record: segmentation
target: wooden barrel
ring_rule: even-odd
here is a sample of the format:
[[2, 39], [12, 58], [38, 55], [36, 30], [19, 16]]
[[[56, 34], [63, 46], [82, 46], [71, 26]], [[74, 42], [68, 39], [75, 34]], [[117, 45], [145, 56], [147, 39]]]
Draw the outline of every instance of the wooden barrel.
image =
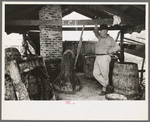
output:
[[93, 74], [94, 64], [96, 56], [85, 56], [84, 61], [84, 75], [86, 78], [93, 79], [94, 78]]
[[17, 60], [21, 60], [21, 55], [17, 48], [9, 47], [11, 48], [6, 48], [5, 51], [5, 74], [9, 74], [9, 71], [7, 66], [8, 66], [9, 61], [15, 60], [19, 61]]
[[[84, 74], [86, 78], [93, 79], [94, 78], [93, 74], [94, 64], [96, 56], [92, 55], [93, 56], [85, 56], [84, 61]], [[112, 56], [111, 59], [110, 65], [110, 69], [109, 78], [110, 82], [112, 82], [112, 71], [114, 63], [115, 61], [116, 63], [118, 59], [116, 58], [118, 57]], [[111, 84], [113, 83], [109, 83]]]
[[5, 93], [4, 91], [5, 95], [5, 100], [17, 100], [17, 99], [16, 95], [15, 90], [12, 79], [11, 78], [9, 75], [5, 75]]
[[54, 95], [53, 90], [51, 83], [50, 83], [48, 78], [43, 74], [43, 72], [37, 68], [35, 69], [30, 72], [24, 73], [22, 75], [22, 80], [27, 89], [27, 90], [29, 94], [29, 98], [32, 100], [49, 100], [53, 99]]
[[138, 65], [136, 63], [128, 62], [121, 63], [117, 62], [114, 63], [113, 73], [112, 80], [114, 88], [114, 92], [117, 93], [122, 94], [128, 97], [130, 97], [134, 96], [138, 94], [139, 79], [138, 72]]
[[29, 75], [28, 79], [25, 79], [29, 81], [25, 81], [25, 84], [29, 94], [30, 99], [33, 100], [39, 100], [43, 99], [44, 94], [42, 81], [41, 82], [42, 79], [37, 76], [33, 75], [34, 74], [29, 74]]

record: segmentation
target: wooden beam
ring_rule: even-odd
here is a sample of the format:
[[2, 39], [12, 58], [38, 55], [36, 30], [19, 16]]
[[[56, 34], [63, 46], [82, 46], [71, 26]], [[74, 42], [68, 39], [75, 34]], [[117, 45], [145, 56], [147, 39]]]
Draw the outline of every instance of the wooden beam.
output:
[[9, 20], [11, 21], [6, 21], [5, 25], [8, 26], [36, 26], [40, 25], [40, 21], [38, 20]]
[[126, 38], [124, 36], [124, 39], [129, 40], [142, 45], [145, 45], [145, 43], [139, 42], [132, 39]]
[[100, 20], [95, 21], [97, 20], [66, 20], [62, 21], [62, 25], [95, 25], [96, 21], [98, 25], [99, 24], [103, 24], [112, 25], [113, 21], [113, 19], [98, 19]]
[[124, 52], [137, 56], [143, 58], [145, 53], [145, 52], [139, 50], [135, 50], [124, 48]]
[[37, 26], [5, 26], [5, 32], [8, 34], [13, 33], [17, 33], [22, 34], [24, 31], [28, 32], [26, 31], [33, 30], [39, 30], [39, 27]]
[[135, 43], [136, 42], [132, 43], [134, 42], [131, 43], [127, 41], [123, 44], [127, 44], [126, 48], [125, 46], [124, 48], [124, 52], [134, 55], [140, 57], [144, 58], [145, 54], [145, 43], [144, 45]]
[[[37, 26], [16, 26], [12, 25], [14, 26], [6, 26], [5, 29], [5, 33], [6, 31], [8, 35], [9, 34], [13, 32], [15, 33], [19, 33], [22, 34], [25, 30], [26, 32], [31, 30], [33, 32], [40, 32], [39, 29], [39, 27]], [[82, 27], [62, 27], [62, 31], [81, 31], [82, 29]], [[112, 26], [107, 28], [109, 29], [107, 30], [119, 30], [124, 29], [132, 26]], [[85, 26], [84, 31], [93, 31], [94, 29], [94, 27], [86, 27]]]
[[[82, 31], [82, 27], [63, 27], [62, 30], [65, 31]], [[112, 26], [113, 27], [108, 27], [108, 30], [120, 30], [121, 28], [121, 26], [116, 27]], [[94, 29], [94, 27], [86, 27], [85, 26], [84, 31], [93, 31]], [[99, 29], [99, 28], [98, 27], [98, 29]]]
[[111, 8], [109, 6], [105, 6], [101, 5], [103, 6], [96, 6], [94, 7], [100, 10], [102, 10], [106, 12], [110, 13], [114, 15], [120, 16], [122, 21], [126, 21], [125, 20], [129, 22], [131, 23], [129, 24], [138, 24], [136, 25], [141, 24], [143, 24], [143, 22], [137, 19], [125, 14], [124, 13]]
[[[97, 20], [15, 20], [7, 21], [5, 22], [6, 26], [38, 26], [42, 25], [40, 26], [44, 25], [42, 26], [47, 25], [56, 25], [61, 26], [61, 25], [65, 26], [66, 24], [66, 26], [79, 25], [95, 25], [95, 23], [99, 24], [103, 24], [112, 25], [113, 23], [113, 19], [99, 19]], [[125, 21], [122, 21], [122, 24], [128, 25], [129, 23]]]

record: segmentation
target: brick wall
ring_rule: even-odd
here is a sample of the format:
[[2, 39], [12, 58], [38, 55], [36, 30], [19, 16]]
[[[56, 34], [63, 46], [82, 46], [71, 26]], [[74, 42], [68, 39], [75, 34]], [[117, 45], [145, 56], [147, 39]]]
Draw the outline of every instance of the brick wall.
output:
[[[40, 32], [40, 53], [44, 58], [45, 56], [46, 61], [55, 60], [61, 59], [62, 55], [62, 26], [51, 25], [49, 26], [39, 26]], [[42, 20], [60, 20], [62, 19], [62, 15], [61, 6], [57, 5], [47, 5], [49, 6], [44, 6], [39, 12], [39, 19]]]

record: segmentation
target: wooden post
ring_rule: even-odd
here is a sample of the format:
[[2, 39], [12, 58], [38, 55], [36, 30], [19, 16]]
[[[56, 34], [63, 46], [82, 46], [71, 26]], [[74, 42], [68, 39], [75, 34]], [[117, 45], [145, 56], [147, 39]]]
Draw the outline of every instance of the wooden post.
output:
[[23, 32], [22, 36], [23, 38], [23, 42], [22, 46], [24, 50], [24, 51], [23, 55], [27, 56], [27, 51], [25, 47], [26, 43], [26, 32]]
[[120, 31], [119, 31], [115, 40], [116, 43], [118, 39], [120, 34]]
[[24, 43], [26, 40], [26, 32], [23, 32], [22, 36], [23, 38]]
[[12, 60], [14, 61], [10, 61], [9, 65], [9, 69], [10, 75], [13, 81], [14, 86], [16, 91], [17, 99], [20, 100], [29, 100], [29, 96], [26, 88], [22, 81], [20, 73], [18, 67], [16, 60]]
[[143, 71], [145, 60], [145, 54], [144, 54], [142, 63], [141, 72], [140, 85], [142, 83], [143, 79]]
[[120, 62], [124, 62], [124, 49], [123, 45], [124, 41], [124, 31], [125, 30], [121, 29], [120, 42], [121, 51], [120, 52], [121, 57]]
[[76, 58], [75, 59], [74, 69], [77, 69], [75, 68], [76, 66], [76, 65], [78, 58], [81, 48], [82, 44], [82, 37], [85, 25], [83, 25], [83, 26], [80, 38], [78, 45]]

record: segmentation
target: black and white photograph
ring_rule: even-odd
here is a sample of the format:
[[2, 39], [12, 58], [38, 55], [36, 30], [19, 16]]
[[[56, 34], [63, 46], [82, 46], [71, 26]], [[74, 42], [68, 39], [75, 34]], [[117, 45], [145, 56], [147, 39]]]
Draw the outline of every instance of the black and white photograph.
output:
[[[65, 111], [71, 115], [73, 120], [79, 119], [82, 120], [90, 120], [90, 115], [92, 120], [147, 120], [148, 118], [148, 32], [148, 2], [133, 3], [125, 2], [121, 3], [109, 2], [108, 3], [104, 2], [78, 2], [76, 3], [70, 2], [15, 2], [3, 2], [2, 7], [2, 78], [2, 118], [7, 120], [11, 119], [28, 120], [27, 115], [23, 115], [23, 111], [28, 109], [29, 113], [37, 111], [38, 112], [42, 112], [43, 118], [39, 114], [29, 115], [31, 120], [37, 119], [48, 120], [67, 120], [68, 116], [61, 111]], [[93, 115], [88, 113], [81, 116], [76, 117], [75, 113], [78, 114], [82, 111], [93, 111]], [[117, 118], [113, 112], [109, 111], [113, 109], [115, 113], [117, 111], [121, 111]], [[16, 106], [20, 106], [18, 108], [18, 114]], [[49, 108], [52, 112], [48, 113]], [[134, 107], [135, 104], [141, 104]], [[10, 107], [13, 103], [15, 106]], [[59, 109], [58, 112], [54, 109]], [[102, 112], [104, 116], [100, 115]], [[90, 109], [94, 106], [93, 110]]]

